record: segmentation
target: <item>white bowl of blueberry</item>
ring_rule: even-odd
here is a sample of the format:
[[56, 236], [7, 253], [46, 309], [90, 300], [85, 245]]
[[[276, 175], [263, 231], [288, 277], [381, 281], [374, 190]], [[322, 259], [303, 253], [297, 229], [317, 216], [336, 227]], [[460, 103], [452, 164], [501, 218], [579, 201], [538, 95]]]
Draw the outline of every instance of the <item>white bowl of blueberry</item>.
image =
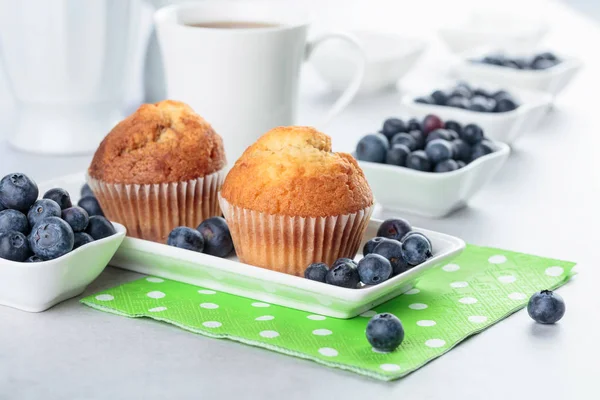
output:
[[100, 214], [102, 210], [88, 207], [85, 200], [81, 205], [86, 206], [91, 214], [83, 207], [72, 205], [69, 193], [60, 187], [46, 191], [42, 199], [38, 199], [39, 191], [36, 183], [24, 174], [11, 173], [0, 180], [0, 304], [32, 312], [43, 311], [62, 301], [80, 294], [104, 269], [122, 242], [126, 231], [122, 225], [111, 223]]
[[357, 144], [355, 154], [368, 180], [377, 201], [386, 209], [397, 210], [430, 217], [442, 217], [466, 205], [469, 199], [487, 183], [502, 166], [508, 157], [510, 150], [506, 144], [486, 139], [483, 129], [476, 124], [462, 124], [454, 120], [443, 120], [435, 115], [428, 115], [422, 119], [413, 118], [407, 121], [396, 118], [386, 119], [380, 132], [364, 136]]

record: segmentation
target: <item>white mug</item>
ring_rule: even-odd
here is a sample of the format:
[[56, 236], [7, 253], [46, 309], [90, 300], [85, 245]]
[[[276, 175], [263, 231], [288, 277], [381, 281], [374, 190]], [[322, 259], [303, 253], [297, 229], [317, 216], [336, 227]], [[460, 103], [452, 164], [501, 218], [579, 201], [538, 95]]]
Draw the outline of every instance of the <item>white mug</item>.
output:
[[[205, 1], [191, 4], [168, 6], [157, 11], [154, 17], [164, 66], [168, 98], [185, 102], [208, 121], [223, 138], [230, 166], [261, 134], [275, 127], [295, 124], [300, 70], [302, 64], [319, 44], [330, 38], [342, 39], [355, 48], [359, 62], [354, 78], [329, 111], [325, 112], [322, 123], [309, 122], [322, 126], [349, 104], [357, 92], [362, 81], [365, 65], [364, 53], [352, 36], [344, 33], [329, 33], [311, 42], [307, 41], [308, 21], [290, 7], [288, 2]], [[234, 22], [270, 24], [272, 26], [253, 28], [234, 28], [194, 27], [189, 24]]]

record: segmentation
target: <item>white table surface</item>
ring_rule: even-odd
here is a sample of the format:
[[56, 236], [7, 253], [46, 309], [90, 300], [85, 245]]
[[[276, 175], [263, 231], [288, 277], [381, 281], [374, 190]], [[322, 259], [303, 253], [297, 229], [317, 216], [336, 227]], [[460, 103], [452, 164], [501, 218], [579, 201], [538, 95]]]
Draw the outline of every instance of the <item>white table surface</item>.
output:
[[[567, 314], [557, 326], [536, 326], [523, 311], [466, 341], [442, 357], [401, 380], [385, 383], [247, 345], [194, 335], [172, 326], [144, 319], [129, 319], [93, 310], [71, 299], [42, 314], [30, 314], [0, 306], [0, 399], [249, 399], [381, 399], [538, 399], [551, 400], [600, 398], [597, 363], [600, 358], [600, 298], [595, 291], [600, 279], [597, 236], [600, 199], [600, 114], [597, 94], [600, 89], [600, 54], [595, 50], [600, 40], [600, 27], [559, 4], [550, 4], [545, 11], [553, 30], [547, 39], [552, 48], [581, 57], [587, 65], [575, 82], [557, 99], [556, 106], [537, 131], [531, 132], [518, 141], [509, 160], [497, 177], [467, 207], [442, 220], [408, 217], [415, 225], [459, 236], [469, 242], [577, 261], [580, 274], [559, 291], [567, 303]], [[321, 24], [386, 29], [419, 26], [412, 16], [432, 11], [430, 2], [357, 2], [352, 6], [336, 1], [319, 6]], [[338, 150], [350, 150], [359, 136], [378, 128], [383, 119], [397, 114], [399, 94], [391, 92], [357, 99], [328, 129]], [[0, 142], [0, 175], [20, 170], [40, 181], [84, 169], [91, 157], [51, 158], [15, 152], [4, 142]], [[306, 75], [300, 122], [308, 123], [332, 98]], [[109, 267], [87, 290], [84, 296], [140, 277], [136, 274]], [[433, 43], [420, 71], [433, 72], [444, 68], [444, 49], [439, 43]], [[449, 18], [448, 4], [436, 12], [437, 21]], [[2, 133], [11, 134], [5, 119]]]

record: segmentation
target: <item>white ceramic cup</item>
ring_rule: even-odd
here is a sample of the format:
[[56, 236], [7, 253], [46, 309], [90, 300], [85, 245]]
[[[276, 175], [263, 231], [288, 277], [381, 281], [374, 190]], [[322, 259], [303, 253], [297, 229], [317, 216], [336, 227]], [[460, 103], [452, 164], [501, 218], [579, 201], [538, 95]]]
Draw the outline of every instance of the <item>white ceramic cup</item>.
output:
[[[303, 123], [322, 126], [349, 104], [357, 92], [364, 74], [365, 58], [360, 46], [352, 36], [341, 32], [326, 34], [311, 42], [307, 41], [308, 21], [287, 2], [205, 1], [197, 3], [168, 6], [157, 11], [154, 17], [164, 65], [168, 98], [186, 102], [208, 121], [223, 138], [230, 166], [261, 134], [275, 127], [295, 124], [300, 71], [301, 65], [318, 45], [327, 39], [334, 38], [345, 40], [355, 48], [358, 60], [354, 78], [330, 109], [324, 113], [323, 121], [307, 121]], [[208, 22], [247, 22], [277, 24], [273, 27], [242, 29], [203, 28], [186, 25]]]

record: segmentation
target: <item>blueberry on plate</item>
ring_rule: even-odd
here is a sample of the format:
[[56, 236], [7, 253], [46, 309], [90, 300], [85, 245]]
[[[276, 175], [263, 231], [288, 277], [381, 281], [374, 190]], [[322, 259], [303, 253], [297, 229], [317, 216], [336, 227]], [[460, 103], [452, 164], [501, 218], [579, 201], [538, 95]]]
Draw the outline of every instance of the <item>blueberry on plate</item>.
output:
[[485, 140], [473, 146], [471, 156], [471, 161], [491, 153], [493, 152], [493, 149], [490, 141]]
[[66, 221], [70, 225], [74, 232], [83, 232], [87, 227], [89, 220], [89, 216], [86, 210], [78, 206], [74, 206], [63, 210], [61, 214], [62, 219]]
[[433, 140], [438, 139], [442, 139], [448, 141], [454, 140], [453, 139], [453, 135], [451, 134], [449, 130], [443, 129], [438, 129], [436, 130], [431, 132], [427, 135], [426, 142], [427, 143]]
[[360, 281], [367, 285], [375, 285], [385, 281], [392, 275], [392, 267], [390, 261], [378, 254], [373, 253], [367, 255], [358, 262], [358, 270]]
[[392, 239], [390, 239], [378, 236], [378, 237], [373, 238], [366, 242], [363, 248], [363, 256], [365, 256], [373, 252], [376, 246], [385, 241], [388, 241]]
[[391, 218], [393, 219], [388, 219], [382, 222], [377, 231], [377, 236], [381, 237], [400, 241], [406, 234], [412, 230], [411, 226], [407, 220], [400, 218]]
[[407, 126], [407, 131], [410, 132], [416, 130], [420, 131], [422, 130], [422, 126], [420, 121], [416, 118], [412, 118], [408, 121]]
[[54, 188], [47, 191], [43, 196], [44, 199], [49, 199], [54, 201], [60, 206], [61, 210], [72, 207], [71, 199], [69, 193], [65, 190], [61, 188]]
[[430, 172], [432, 168], [432, 164], [424, 150], [418, 150], [411, 153], [407, 158], [406, 163], [406, 167], [412, 169], [426, 172]]
[[404, 259], [402, 255], [402, 246], [400, 241], [394, 240], [388, 240], [383, 241], [376, 246], [373, 252], [374, 253], [382, 256], [389, 261], [392, 268], [392, 276], [395, 276], [404, 272], [411, 268], [411, 267]]
[[419, 149], [423, 149], [425, 145], [426, 141], [426, 135], [420, 130], [411, 130], [409, 133], [410, 137], [411, 136], [415, 139], [416, 143], [416, 148]]
[[448, 100], [448, 94], [441, 90], [437, 90], [433, 92], [432, 92], [430, 96], [435, 102], [435, 104], [440, 105], [445, 105], [447, 100]]
[[382, 352], [390, 352], [396, 349], [403, 341], [405, 333], [402, 325], [399, 319], [393, 315], [388, 313], [376, 314], [368, 323], [366, 330], [366, 337], [368, 341], [375, 350]]
[[78, 202], [78, 206], [82, 208], [87, 212], [89, 216], [104, 216], [103, 211], [98, 201], [95, 197], [91, 196], [87, 196], [82, 198]]
[[332, 264], [332, 268], [345, 263], [349, 263], [353, 265], [355, 266], [353, 267], [357, 267], [357, 263], [353, 260], [349, 258], [347, 258], [341, 257], [343, 258], [339, 258]]
[[13, 173], [3, 177], [0, 181], [0, 202], [6, 209], [13, 209], [26, 213], [37, 198], [39, 193], [38, 188], [35, 182], [25, 175], [21, 173]]
[[90, 235], [84, 232], [74, 232], [74, 243], [73, 250], [74, 250], [86, 244], [93, 242], [94, 240]]
[[419, 232], [415, 231], [410, 231], [402, 238], [402, 242], [408, 238], [409, 236], [414, 235], [419, 235], [426, 239], [430, 245], [431, 247], [431, 242], [428, 237], [427, 237], [423, 234]]
[[534, 294], [530, 299], [527, 306], [527, 310], [530, 317], [537, 322], [543, 324], [553, 324], [559, 321], [564, 315], [566, 310], [565, 303], [561, 296], [549, 290], [543, 290]]
[[167, 245], [188, 250], [198, 252], [202, 252], [204, 248], [204, 239], [198, 230], [184, 226], [180, 226], [173, 229], [170, 233], [167, 240]]
[[447, 159], [437, 164], [434, 168], [434, 172], [439, 173], [455, 171], [455, 170], [459, 169], [458, 163], [455, 160], [451, 159]]
[[437, 116], [436, 115], [428, 114], [423, 120], [422, 126], [423, 128], [422, 130], [426, 135], [433, 131], [437, 129], [441, 129], [444, 125], [442, 120]]
[[456, 160], [460, 160], [466, 162], [470, 161], [472, 151], [471, 146], [467, 144], [464, 140], [460, 139], [456, 139], [452, 141], [453, 151], [453, 158]]
[[507, 97], [503, 97], [496, 100], [496, 105], [494, 111], [499, 113], [502, 112], [508, 112], [514, 110], [518, 107], [516, 103], [512, 98]]
[[327, 264], [323, 263], [311, 263], [307, 268], [304, 273], [304, 278], [325, 283], [326, 281], [326, 276], [329, 270]]
[[435, 164], [441, 163], [441, 162], [452, 158], [453, 154], [453, 148], [450, 142], [442, 139], [436, 139], [429, 142], [425, 147], [425, 151], [430, 161]]
[[392, 138], [391, 145], [402, 144], [406, 146], [412, 151], [416, 150], [417, 148], [417, 142], [415, 138], [411, 135], [407, 133], [402, 132], [404, 133], [399, 133], [397, 134]]
[[80, 197], [86, 197], [90, 196], [91, 197], [95, 197], [95, 196], [89, 185], [89, 184], [85, 183], [81, 188], [80, 193]]
[[386, 164], [400, 166], [406, 166], [406, 160], [411, 151], [406, 145], [402, 144], [395, 144], [387, 151]]
[[475, 124], [470, 124], [465, 126], [461, 134], [461, 139], [470, 145], [474, 145], [482, 141], [484, 136], [482, 128]]
[[32, 263], [43, 262], [44, 260], [38, 256], [37, 255], [33, 255], [29, 257], [23, 262]]
[[227, 257], [234, 249], [233, 242], [229, 228], [224, 218], [220, 217], [212, 217], [202, 222], [197, 228], [197, 229], [202, 235], [204, 239], [204, 253], [218, 257]]
[[385, 162], [389, 145], [386, 137], [381, 134], [370, 134], [363, 137], [358, 143], [356, 149], [356, 156], [358, 160], [372, 162], [381, 163]]
[[53, 216], [46, 218], [33, 227], [31, 234], [29, 236], [29, 245], [33, 253], [45, 260], [54, 259], [59, 257], [72, 251], [74, 244], [74, 234], [70, 226], [64, 221], [58, 217]]
[[110, 236], [116, 233], [116, 231], [114, 227], [104, 216], [94, 215], [89, 217], [88, 225], [85, 231], [87, 233], [95, 240], [99, 240]]
[[446, 105], [450, 107], [458, 108], [463, 109], [469, 109], [470, 104], [470, 100], [468, 98], [460, 96], [453, 96], [447, 101]]
[[405, 123], [401, 120], [397, 118], [388, 118], [384, 123], [382, 128], [381, 133], [385, 135], [388, 140], [391, 140], [392, 137], [398, 133], [407, 131]]
[[455, 132], [460, 135], [460, 134], [462, 130], [462, 126], [461, 124], [457, 122], [452, 120], [449, 120], [445, 122], [444, 127], [445, 129], [454, 131]]
[[0, 233], [0, 258], [18, 262], [24, 262], [31, 254], [27, 239], [27, 238], [23, 233], [15, 231], [7, 231], [9, 232]]
[[10, 209], [0, 211], [0, 233], [11, 231], [15, 231], [20, 232], [26, 235], [30, 232], [30, 228], [27, 217], [19, 211]]
[[337, 286], [348, 288], [356, 288], [360, 281], [358, 270], [356, 264], [353, 262], [342, 262], [338, 264], [333, 266], [328, 272], [326, 276], [326, 283], [331, 284]]
[[423, 97], [418, 97], [414, 99], [415, 104], [416, 103], [427, 104], [433, 105], [436, 104], [434, 99], [430, 96], [421, 96]]
[[30, 209], [27, 216], [29, 223], [32, 227], [44, 219], [50, 217], [61, 217], [61, 209], [59, 205], [55, 201], [48, 199], [40, 199], [35, 202]]
[[402, 255], [408, 264], [415, 266], [422, 263], [432, 256], [432, 249], [430, 241], [422, 234], [417, 233], [406, 236], [402, 244]]

